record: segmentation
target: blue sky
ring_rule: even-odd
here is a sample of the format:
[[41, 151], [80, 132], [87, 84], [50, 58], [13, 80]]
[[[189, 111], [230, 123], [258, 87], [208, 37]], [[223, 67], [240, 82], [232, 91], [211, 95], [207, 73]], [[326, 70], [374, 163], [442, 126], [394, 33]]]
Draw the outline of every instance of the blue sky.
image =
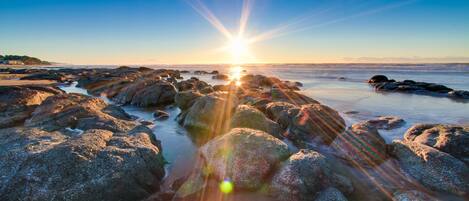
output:
[[[132, 64], [229, 63], [232, 56], [229, 52], [219, 49], [230, 42], [194, 9], [202, 5], [207, 7], [234, 36], [238, 31], [240, 14], [243, 7], [243, 1], [203, 0], [200, 4], [193, 0], [0, 0], [0, 54], [12, 54], [29, 55], [52, 61], [77, 64]], [[245, 62], [288, 63], [359, 62], [469, 62], [469, 0], [417, 0], [413, 1], [357, 0], [252, 0], [249, 5], [251, 9], [244, 38], [250, 38], [280, 27], [280, 31], [272, 36], [248, 45], [249, 55]]]

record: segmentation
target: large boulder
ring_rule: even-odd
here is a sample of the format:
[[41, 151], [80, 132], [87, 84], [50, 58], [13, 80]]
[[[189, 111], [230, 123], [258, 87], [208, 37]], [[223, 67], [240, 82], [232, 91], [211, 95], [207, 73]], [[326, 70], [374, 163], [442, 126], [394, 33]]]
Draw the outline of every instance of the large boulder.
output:
[[296, 106], [290, 103], [284, 102], [271, 102], [266, 105], [265, 109], [268, 116], [270, 118], [274, 121], [279, 123], [280, 126], [284, 129], [285, 129], [290, 125], [291, 121], [295, 115], [299, 112], [299, 108]]
[[469, 164], [469, 127], [458, 126], [454, 125], [434, 124], [418, 124], [408, 129], [404, 136], [404, 141], [411, 141], [427, 145], [449, 154], [461, 160], [467, 164]]
[[31, 118], [26, 120], [25, 125], [29, 127], [40, 127], [45, 130], [49, 131], [53, 131], [68, 128], [85, 130], [92, 129], [103, 129], [115, 132], [125, 132], [134, 128], [137, 124], [137, 123], [124, 118], [130, 117], [118, 107], [109, 107], [102, 99], [79, 94], [72, 93], [70, 94], [61, 94], [49, 97], [39, 106], [33, 111]]
[[58, 132], [49, 132], [36, 128], [22, 128], [0, 129], [0, 200], [139, 200], [148, 196], [153, 192], [158, 190], [160, 182], [164, 175], [164, 161], [159, 147], [154, 144], [149, 133], [140, 132], [116, 133], [105, 130], [89, 130], [80, 135], [71, 136], [66, 133]]
[[177, 92], [175, 87], [170, 83], [166, 81], [161, 80], [149, 79], [142, 79], [130, 84], [124, 88], [115, 96], [113, 100], [120, 104], [130, 104], [139, 106], [143, 107], [154, 106], [164, 106], [170, 104], [174, 102], [174, 97]]
[[368, 83], [376, 83], [387, 82], [389, 81], [387, 77], [384, 75], [375, 75], [371, 77], [368, 81]]
[[192, 78], [182, 81], [181, 81], [176, 84], [176, 89], [177, 87], [178, 91], [195, 90], [195, 91], [202, 90], [208, 87], [210, 87], [211, 86], [207, 83], [198, 79], [199, 78], [192, 77]]
[[216, 177], [221, 180], [228, 179], [233, 183], [235, 188], [244, 189], [257, 189], [261, 187], [275, 168], [276, 165], [285, 159], [290, 155], [287, 144], [272, 136], [262, 131], [245, 128], [235, 128], [229, 132], [210, 141], [200, 148], [200, 153], [206, 161], [209, 170], [211, 170]]
[[279, 125], [279, 124], [273, 121], [268, 118], [261, 112], [255, 108], [251, 106], [245, 105], [239, 105], [236, 110], [231, 120], [231, 128], [250, 128], [263, 131], [268, 133], [278, 138], [282, 138], [282, 130]]
[[209, 139], [214, 137], [229, 130], [230, 124], [230, 120], [238, 104], [238, 100], [236, 96], [232, 94], [220, 92], [216, 92], [197, 98], [193, 105], [189, 108], [183, 116], [182, 125], [200, 138], [205, 138]]
[[302, 149], [297, 153], [292, 155], [273, 176], [270, 189], [270, 193], [276, 200], [289, 201], [313, 200], [316, 194], [329, 187], [337, 185], [334, 178], [337, 174], [332, 171], [332, 167], [327, 158], [323, 155], [317, 152], [310, 150]]
[[469, 190], [469, 168], [462, 162], [449, 154], [440, 151], [424, 144], [408, 141], [405, 142], [401, 141], [394, 141], [392, 145], [392, 154], [398, 161], [404, 171], [425, 186], [434, 190], [447, 192], [465, 196]]
[[375, 127], [369, 124], [365, 123], [357, 123], [348, 128], [344, 133], [340, 134], [335, 139], [331, 145], [335, 151], [334, 154], [340, 158], [341, 158], [353, 165], [358, 166], [372, 167], [380, 164], [387, 159], [386, 148], [386, 144], [384, 139], [380, 135]]
[[49, 86], [4, 86], [0, 88], [0, 128], [12, 127], [23, 123], [31, 114], [37, 106], [41, 104], [47, 97], [62, 93], [64, 92], [55, 87]]
[[303, 140], [313, 138], [317, 138], [321, 141], [326, 144], [330, 144], [334, 140], [338, 134], [342, 133], [345, 129], [345, 123], [344, 119], [340, 116], [338, 112], [327, 106], [320, 104], [309, 104], [305, 105], [302, 105], [300, 109], [297, 114], [293, 117], [292, 121], [289, 127], [289, 131], [288, 138], [296, 140]]
[[188, 90], [186, 91], [182, 91], [178, 92], [175, 96], [175, 104], [182, 110], [186, 110], [190, 108], [192, 106], [196, 99], [203, 96], [202, 94], [192, 90]]

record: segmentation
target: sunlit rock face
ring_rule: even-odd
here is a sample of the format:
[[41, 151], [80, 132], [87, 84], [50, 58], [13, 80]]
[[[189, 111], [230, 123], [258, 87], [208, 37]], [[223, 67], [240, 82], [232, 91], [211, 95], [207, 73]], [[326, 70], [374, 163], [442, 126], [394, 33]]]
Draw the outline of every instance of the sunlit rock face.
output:
[[290, 153], [286, 144], [278, 139], [262, 131], [245, 128], [235, 128], [229, 132], [210, 141], [200, 148], [200, 153], [206, 161], [209, 170], [221, 181], [227, 179], [233, 182], [235, 188], [244, 189], [258, 189], [264, 184], [274, 169], [276, 165], [288, 157]]
[[469, 190], [469, 169], [466, 164], [451, 155], [421, 143], [408, 141], [404, 142], [400, 141], [395, 141], [392, 145], [392, 154], [399, 162], [403, 170], [423, 185], [433, 190], [447, 192], [465, 196]]
[[292, 121], [289, 127], [289, 138], [295, 139], [302, 140], [313, 138], [319, 138], [322, 142], [326, 144], [330, 144], [336, 137], [340, 133], [344, 132], [345, 128], [345, 122], [338, 112], [327, 106], [319, 104], [308, 104], [306, 105], [302, 105], [300, 109], [297, 114], [293, 117]]
[[[313, 200], [316, 194], [329, 187], [338, 186], [346, 186], [350, 185], [350, 181], [332, 171], [331, 165], [325, 156], [312, 150], [301, 149], [298, 153], [291, 155], [289, 159], [283, 164], [273, 177], [270, 189], [270, 193], [275, 200], [290, 201], [294, 201]], [[334, 182], [339, 180], [335, 179], [335, 177], [339, 177], [344, 178], [340, 183]], [[328, 197], [332, 195], [323, 195], [319, 197]], [[324, 192], [324, 194], [331, 194], [331, 192]], [[339, 194], [343, 196], [339, 190]]]
[[427, 145], [452, 155], [453, 156], [466, 163], [466, 165], [469, 164], [469, 127], [459, 126], [454, 125], [434, 124], [418, 124], [408, 129], [404, 136], [404, 141], [411, 141]]
[[155, 106], [163, 106], [174, 102], [174, 96], [177, 94], [176, 89], [171, 83], [161, 80], [146, 79], [142, 79], [126, 86], [119, 92], [113, 100], [121, 104], [130, 104], [142, 107]]
[[233, 94], [222, 92], [215, 92], [198, 98], [188, 110], [182, 116], [182, 125], [186, 128], [199, 140], [204, 141], [212, 138], [229, 130], [231, 118], [238, 104], [238, 98]]
[[375, 127], [365, 122], [359, 123], [353, 125], [349, 128], [343, 133], [338, 135], [331, 145], [335, 151], [334, 154], [340, 158], [344, 159], [352, 165], [356, 166], [371, 167], [376, 166], [380, 164], [387, 159], [386, 146], [385, 141], [380, 135]]
[[0, 128], [5, 128], [20, 125], [29, 117], [36, 107], [44, 101], [47, 97], [64, 93], [56, 87], [48, 86], [2, 86], [0, 89]]
[[130, 130], [138, 124], [131, 120], [129, 116], [121, 109], [117, 107], [112, 107], [105, 103], [102, 99], [79, 94], [75, 94], [62, 94], [49, 97], [39, 106], [35, 109], [30, 118], [26, 121], [25, 125], [29, 127], [39, 127], [48, 131], [53, 131], [63, 129], [68, 127], [73, 128], [77, 128], [83, 130], [94, 128], [95, 129], [104, 129], [116, 132], [125, 132]]
[[251, 106], [245, 105], [239, 105], [236, 110], [231, 120], [231, 128], [250, 128], [264, 131], [278, 138], [282, 138], [282, 130], [279, 125], [279, 124], [267, 118], [263, 113]]

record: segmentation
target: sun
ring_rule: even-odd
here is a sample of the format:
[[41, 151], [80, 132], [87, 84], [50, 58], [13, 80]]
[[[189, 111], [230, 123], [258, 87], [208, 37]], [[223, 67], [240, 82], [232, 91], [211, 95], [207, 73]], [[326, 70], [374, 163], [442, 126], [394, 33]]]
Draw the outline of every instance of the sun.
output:
[[245, 40], [241, 35], [230, 40], [228, 45], [228, 49], [230, 52], [232, 56], [232, 63], [235, 64], [242, 64], [249, 56], [249, 50], [247, 40]]

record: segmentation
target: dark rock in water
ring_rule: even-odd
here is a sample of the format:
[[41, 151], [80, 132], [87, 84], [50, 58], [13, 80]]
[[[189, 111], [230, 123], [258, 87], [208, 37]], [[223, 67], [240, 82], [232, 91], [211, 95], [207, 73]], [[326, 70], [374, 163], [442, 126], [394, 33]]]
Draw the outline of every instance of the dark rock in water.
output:
[[394, 193], [393, 194], [393, 201], [435, 201], [440, 201], [440, 200], [434, 197], [422, 192], [415, 190], [409, 190], [407, 191], [398, 191]]
[[50, 86], [2, 86], [0, 89], [0, 128], [12, 127], [23, 123], [26, 119], [30, 117], [35, 108], [43, 102], [46, 98], [54, 95], [64, 93], [60, 89]]
[[318, 194], [314, 200], [315, 201], [347, 201], [346, 197], [337, 189], [332, 187], [330, 187], [322, 191]]
[[115, 133], [105, 130], [89, 130], [80, 135], [71, 137], [60, 132], [49, 132], [36, 128], [18, 128], [0, 129], [0, 189], [0, 200], [139, 200], [148, 196], [153, 192], [158, 191], [160, 182], [164, 175], [164, 161], [159, 147], [153, 144], [150, 135], [146, 133]]
[[202, 94], [195, 91], [189, 90], [187, 91], [182, 91], [178, 92], [175, 96], [175, 104], [182, 110], [186, 110], [190, 108], [196, 100], [198, 98], [203, 96]]
[[465, 127], [453, 125], [435, 124], [418, 124], [408, 129], [404, 136], [404, 141], [410, 141], [419, 143], [424, 144], [437, 149], [441, 151], [445, 152], [459, 159], [469, 165], [469, 127]]
[[302, 149], [297, 153], [290, 156], [290, 157], [273, 176], [270, 189], [270, 193], [275, 200], [290, 201], [313, 200], [316, 194], [329, 187], [332, 187], [339, 184], [332, 182], [333, 178], [336, 174], [331, 170], [331, 165], [325, 156], [317, 152], [310, 150]]
[[197, 70], [193, 72], [195, 73], [194, 74], [198, 75], [209, 74], [209, 72], [202, 70]]
[[169, 113], [166, 112], [161, 110], [156, 110], [153, 115], [157, 120], [161, 120], [169, 118]]
[[61, 94], [49, 97], [39, 106], [33, 112], [31, 117], [24, 124], [29, 127], [39, 127], [47, 131], [54, 131], [68, 127], [73, 128], [77, 128], [82, 130], [95, 129], [103, 129], [115, 132], [127, 132], [136, 126], [136, 122], [130, 121], [127, 118], [121, 119], [124, 115], [115, 115], [123, 111], [116, 111], [116, 109], [108, 106], [102, 99], [78, 94], [73, 93], [69, 94]]
[[357, 111], [347, 111], [343, 113], [346, 114], [351, 114], [351, 115], [355, 114], [359, 114], [361, 112]]
[[274, 121], [279, 123], [278, 124], [284, 129], [288, 129], [286, 128], [290, 125], [293, 118], [297, 113], [299, 111], [298, 107], [292, 104], [285, 102], [272, 102], [267, 104], [266, 108], [266, 112], [265, 112], [268, 116], [270, 118]]
[[209, 169], [213, 171], [213, 174], [221, 181], [228, 177], [235, 187], [241, 189], [259, 189], [267, 180], [269, 175], [278, 163], [285, 159], [290, 155], [287, 144], [272, 136], [262, 131], [245, 128], [235, 128], [229, 132], [210, 141], [200, 148], [200, 152], [206, 161]]
[[181, 70], [180, 73], [183, 74], [187, 74], [191, 72], [187, 70], [186, 70]]
[[203, 135], [198, 138], [205, 138], [209, 139], [214, 137], [219, 134], [226, 132], [230, 126], [230, 120], [238, 104], [238, 99], [235, 95], [227, 93], [219, 92], [215, 92], [210, 94], [197, 98], [191, 107], [188, 109], [183, 121], [182, 120], [182, 125], [187, 128], [193, 133], [197, 135]]
[[427, 187], [434, 190], [457, 194], [458, 195], [465, 196], [469, 191], [469, 168], [462, 162], [449, 154], [420, 143], [407, 141], [408, 142], [394, 141], [392, 145], [392, 154], [398, 161], [404, 171], [422, 184]]
[[289, 131], [288, 138], [298, 140], [304, 140], [318, 137], [322, 142], [326, 144], [330, 144], [335, 138], [338, 134], [342, 133], [345, 129], [345, 122], [338, 112], [327, 106], [319, 104], [309, 104], [301, 106], [301, 107], [296, 115], [293, 117], [292, 122], [289, 127]]
[[365, 167], [372, 167], [376, 166], [380, 164], [388, 158], [386, 152], [386, 144], [384, 139], [380, 135], [375, 127], [369, 124], [365, 123], [357, 123], [348, 128], [347, 131], [337, 136], [331, 145], [334, 150], [335, 150], [334, 154], [338, 157], [345, 160], [354, 166]]
[[368, 81], [377, 91], [394, 92], [399, 92], [417, 94], [434, 96], [445, 97], [464, 100], [469, 100], [469, 92], [461, 90], [454, 90], [450, 88], [443, 85], [432, 83], [421, 82], [417, 82], [412, 80], [405, 80], [401, 82], [397, 82], [394, 80], [387, 80], [386, 76], [382, 77], [378, 75], [373, 77]]
[[210, 71], [210, 74], [219, 74], [219, 71], [215, 70], [214, 69], [211, 73]]
[[139, 122], [141, 123], [141, 124], [145, 126], [149, 126], [155, 124], [153, 122], [144, 120]]
[[45, 73], [35, 74], [30, 75], [20, 78], [20, 80], [53, 80], [59, 82], [64, 82], [72, 80], [72, 78], [60, 73], [54, 72], [49, 72]]
[[207, 87], [200, 89], [199, 92], [203, 94], [208, 94], [216, 91], [212, 88], [214, 87], [208, 86]]
[[212, 75], [212, 79], [223, 80], [229, 80], [229, 76], [224, 74], [217, 74], [213, 76]]
[[282, 130], [279, 125], [279, 124], [267, 118], [262, 112], [258, 110], [253, 107], [246, 105], [239, 105], [236, 110], [231, 120], [231, 128], [250, 128], [263, 131], [272, 135], [278, 138], [282, 139]]
[[376, 118], [378, 119], [374, 119], [366, 121], [366, 123], [371, 125], [377, 128], [378, 129], [382, 129], [389, 130], [401, 127], [405, 124], [405, 122], [402, 118], [394, 116], [384, 116], [380, 117]]
[[376, 83], [387, 82], [388, 80], [388, 78], [386, 76], [382, 75], [375, 75], [369, 79], [368, 82], [369, 83]]

